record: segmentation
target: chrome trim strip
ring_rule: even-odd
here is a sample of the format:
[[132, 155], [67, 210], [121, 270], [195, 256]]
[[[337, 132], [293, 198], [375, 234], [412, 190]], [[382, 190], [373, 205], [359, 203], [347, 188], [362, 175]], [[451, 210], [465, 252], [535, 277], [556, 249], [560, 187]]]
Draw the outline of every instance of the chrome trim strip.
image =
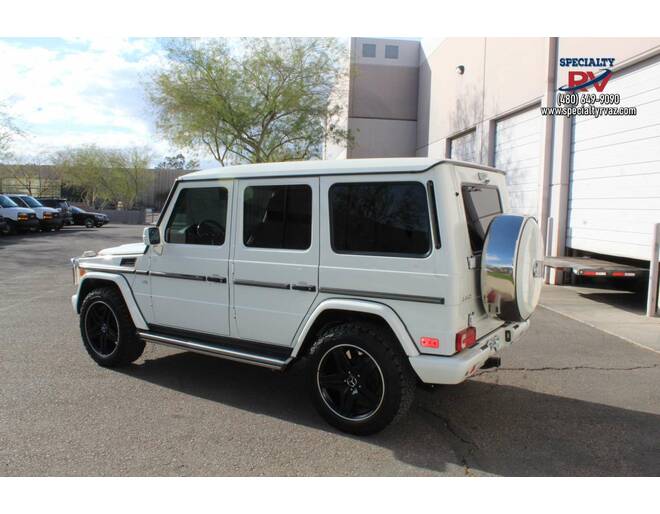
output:
[[133, 272], [137, 275], [149, 275], [149, 271], [147, 270], [136, 270]]
[[336, 294], [347, 296], [352, 296], [385, 299], [403, 301], [438, 304], [444, 304], [446, 300], [442, 297], [434, 297], [414, 295], [368, 291], [320, 287], [319, 293]]
[[290, 357], [285, 360], [244, 352], [220, 346], [216, 346], [205, 343], [156, 334], [144, 331], [138, 331], [139, 337], [146, 341], [185, 350], [226, 359], [274, 369], [283, 369], [292, 359]]
[[290, 284], [281, 283], [265, 282], [249, 280], [244, 280], [240, 279], [233, 281], [235, 285], [239, 285], [248, 286], [269, 288], [280, 289], [285, 289], [287, 290], [292, 288]]
[[194, 275], [188, 274], [174, 273], [155, 271], [149, 271], [150, 275], [157, 277], [179, 279], [199, 281], [206, 281], [206, 276], [202, 275]]
[[118, 273], [133, 273], [136, 271], [132, 268], [130, 268], [119, 266], [106, 266], [86, 265], [83, 263], [79, 263], [79, 267], [91, 271], [113, 272]]

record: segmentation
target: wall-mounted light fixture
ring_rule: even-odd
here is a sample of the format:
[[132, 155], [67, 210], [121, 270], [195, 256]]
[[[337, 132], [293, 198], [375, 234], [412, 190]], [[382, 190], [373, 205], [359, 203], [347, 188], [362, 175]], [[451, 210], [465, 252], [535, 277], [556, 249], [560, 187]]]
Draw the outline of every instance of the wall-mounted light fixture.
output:
[[456, 66], [456, 73], [460, 75], [463, 75], [465, 71], [465, 66], [463, 65], [460, 65]]

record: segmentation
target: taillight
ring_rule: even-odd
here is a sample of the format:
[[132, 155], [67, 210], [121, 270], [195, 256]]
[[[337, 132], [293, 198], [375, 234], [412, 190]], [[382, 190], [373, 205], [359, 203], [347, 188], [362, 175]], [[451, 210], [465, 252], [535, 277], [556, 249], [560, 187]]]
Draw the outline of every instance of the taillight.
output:
[[455, 345], [456, 352], [460, 352], [465, 349], [471, 347], [475, 345], [477, 340], [476, 337], [476, 329], [473, 327], [468, 327], [461, 331], [456, 334]]

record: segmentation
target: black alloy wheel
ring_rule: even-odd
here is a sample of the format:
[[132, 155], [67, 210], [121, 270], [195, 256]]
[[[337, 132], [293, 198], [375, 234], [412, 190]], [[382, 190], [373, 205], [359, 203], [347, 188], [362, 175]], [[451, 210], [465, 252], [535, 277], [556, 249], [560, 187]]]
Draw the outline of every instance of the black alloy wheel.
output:
[[353, 421], [360, 421], [368, 419], [378, 410], [384, 398], [385, 386], [382, 370], [372, 356], [363, 349], [351, 344], [340, 344], [328, 350], [322, 357], [318, 367], [317, 376], [317, 382], [322, 398], [329, 408], [342, 418]]
[[97, 300], [87, 308], [84, 323], [87, 339], [91, 347], [96, 353], [102, 357], [108, 357], [116, 350], [119, 342], [119, 326], [118, 321], [113, 311], [109, 305], [101, 300]]

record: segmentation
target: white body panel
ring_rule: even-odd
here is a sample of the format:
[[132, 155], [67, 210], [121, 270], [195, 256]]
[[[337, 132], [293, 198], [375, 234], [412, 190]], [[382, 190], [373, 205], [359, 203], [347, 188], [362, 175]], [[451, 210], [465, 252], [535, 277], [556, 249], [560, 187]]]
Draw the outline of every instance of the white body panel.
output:
[[495, 147], [494, 162], [496, 167], [505, 171], [511, 207], [511, 213], [538, 217], [538, 188], [541, 165], [541, 119], [540, 110], [538, 106], [532, 108], [498, 121], [495, 127]]
[[574, 119], [567, 230], [567, 247], [609, 255], [645, 260], [649, 259], [653, 223], [660, 222], [660, 126], [655, 122], [660, 114], [660, 61], [652, 64], [639, 67], [619, 76], [614, 75], [607, 85], [605, 93], [620, 93], [622, 106], [637, 106], [637, 116], [620, 116], [582, 117]]
[[[312, 192], [312, 206], [318, 206], [318, 178], [248, 179], [238, 181], [236, 217], [234, 236], [234, 252], [232, 266], [232, 281], [233, 317], [232, 336], [247, 340], [262, 341], [277, 345], [290, 346], [294, 336], [315, 298], [318, 285], [319, 235], [318, 209], [312, 208], [311, 246], [305, 250], [276, 249], [247, 247], [243, 240], [243, 196], [246, 188], [252, 186], [285, 185], [308, 185]], [[313, 288], [313, 291], [296, 290], [286, 286], [296, 285]]]
[[0, 215], [5, 218], [13, 221], [17, 221], [18, 214], [22, 213], [31, 214], [29, 213], [35, 214], [35, 211], [33, 209], [21, 207], [0, 207]]
[[[149, 248], [150, 263], [149, 268], [149, 276], [153, 317], [153, 323], [157, 325], [218, 335], [229, 335], [229, 287], [227, 281], [229, 270], [229, 253], [230, 245], [229, 236], [226, 235], [224, 244], [220, 246], [169, 243], [165, 241], [164, 225], [160, 225], [161, 244]], [[192, 188], [215, 187], [225, 187], [228, 191], [227, 226], [231, 226], [231, 205], [233, 181], [192, 182], [188, 187]], [[174, 197], [163, 219], [168, 219], [176, 201]], [[199, 280], [176, 278], [176, 274], [204, 278]], [[205, 277], [216, 277], [225, 282], [209, 282]]]

